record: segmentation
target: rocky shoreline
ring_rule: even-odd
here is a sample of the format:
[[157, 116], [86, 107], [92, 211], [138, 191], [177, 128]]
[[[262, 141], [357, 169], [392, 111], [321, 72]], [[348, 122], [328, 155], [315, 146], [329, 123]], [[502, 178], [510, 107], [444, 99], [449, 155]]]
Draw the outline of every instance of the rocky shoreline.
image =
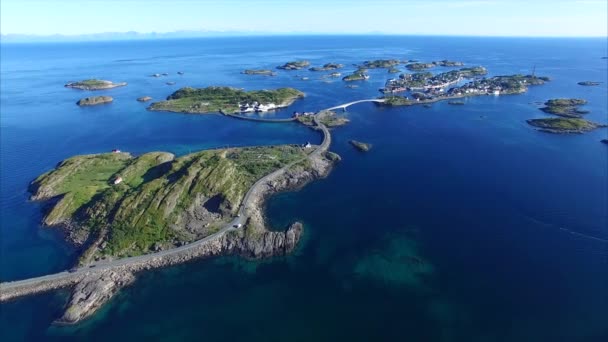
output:
[[61, 288], [74, 287], [64, 313], [55, 323], [60, 324], [75, 324], [92, 315], [115, 295], [120, 289], [134, 282], [137, 272], [183, 263], [198, 258], [232, 254], [252, 259], [286, 255], [294, 249], [302, 236], [303, 228], [301, 223], [296, 222], [284, 231], [272, 231], [268, 229], [263, 214], [263, 206], [266, 199], [277, 192], [297, 189], [316, 179], [327, 176], [338, 159], [328, 152], [317, 153], [313, 152], [305, 162], [298, 163], [273, 174], [263, 182], [254, 186], [244, 211], [249, 218], [243, 229], [232, 229], [224, 231], [180, 248], [176, 252], [166, 251], [133, 261], [125, 260], [124, 264], [105, 266], [101, 265], [82, 272], [67, 273], [60, 277], [53, 275], [43, 277], [31, 285], [14, 283], [5, 283], [0, 294], [0, 302], [28, 295], [55, 290]]

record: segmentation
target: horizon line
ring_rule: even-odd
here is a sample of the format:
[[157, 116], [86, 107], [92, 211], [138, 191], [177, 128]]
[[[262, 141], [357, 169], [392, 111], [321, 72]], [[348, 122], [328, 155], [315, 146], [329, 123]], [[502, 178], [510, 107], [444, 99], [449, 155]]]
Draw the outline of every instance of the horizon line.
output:
[[[298, 36], [400, 36], [423, 37], [457, 37], [480, 38], [532, 38], [577, 39], [608, 38], [608, 35], [586, 35], [582, 36], [556, 35], [488, 35], [462, 34], [405, 33], [383, 32], [311, 32], [295, 31], [291, 32], [241, 31], [195, 31], [181, 30], [183, 31], [159, 32], [139, 32], [135, 31], [115, 32], [107, 32], [76, 34], [49, 34], [45, 35], [35, 34], [10, 33], [8, 34], [0, 33], [0, 43], [8, 43], [81, 42], [120, 41], [143, 40], [182, 39], [211, 38], [228, 38], [249, 37], [253, 36], [264, 37], [297, 35]], [[109, 36], [113, 35], [117, 37], [103, 37], [104, 35]]]

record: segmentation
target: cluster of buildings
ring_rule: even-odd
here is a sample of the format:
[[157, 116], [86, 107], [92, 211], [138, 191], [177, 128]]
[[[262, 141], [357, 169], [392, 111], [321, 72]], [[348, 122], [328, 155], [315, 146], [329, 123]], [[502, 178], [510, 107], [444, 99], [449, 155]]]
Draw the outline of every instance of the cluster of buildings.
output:
[[291, 116], [295, 118], [304, 116], [305, 117], [313, 116], [316, 114], [313, 112], [297, 112], [297, 111], [293, 113], [294, 114]]
[[274, 103], [262, 104], [257, 101], [254, 101], [250, 103], [242, 103], [239, 105], [240, 111], [241, 113], [254, 112], [266, 112], [271, 110], [275, 110], [279, 107]]

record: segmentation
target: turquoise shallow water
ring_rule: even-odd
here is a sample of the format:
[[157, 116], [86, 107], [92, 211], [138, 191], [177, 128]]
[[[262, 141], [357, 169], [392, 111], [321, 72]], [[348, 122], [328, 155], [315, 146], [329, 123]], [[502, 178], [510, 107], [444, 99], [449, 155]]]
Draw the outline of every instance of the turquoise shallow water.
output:
[[[309, 71], [283, 72], [275, 78], [240, 75], [242, 68], [270, 68], [298, 57], [320, 64], [333, 61], [350, 65], [370, 59], [389, 58], [428, 60], [449, 59], [487, 66], [492, 75], [528, 72], [535, 65], [537, 74], [550, 76], [554, 81], [519, 96], [470, 98], [464, 107], [437, 103], [430, 108], [416, 107], [383, 109], [367, 103], [349, 108], [350, 125], [334, 130], [332, 149], [344, 158], [328, 178], [310, 184], [301, 191], [276, 195], [268, 202], [267, 215], [273, 227], [282, 227], [296, 219], [305, 222], [305, 239], [293, 256], [252, 263], [233, 257], [204, 260], [143, 274], [91, 319], [71, 328], [51, 326], [65, 302], [66, 292], [51, 293], [3, 304], [0, 308], [0, 340], [7, 341], [142, 339], [161, 340], [282, 340], [545, 341], [601, 341], [608, 337], [608, 175], [608, 147], [598, 142], [608, 134], [603, 129], [584, 135], [561, 136], [536, 132], [524, 120], [544, 116], [533, 103], [555, 97], [581, 97], [589, 100], [590, 120], [607, 123], [607, 86], [581, 87], [575, 83], [584, 80], [608, 81], [605, 39], [515, 39], [367, 36], [363, 37], [233, 38], [172, 41], [21, 45], [2, 45], [1, 83], [0, 246], [0, 279], [13, 280], [65, 269], [73, 260], [73, 251], [58, 240], [53, 231], [39, 227], [41, 205], [27, 201], [27, 182], [70, 155], [108, 151], [117, 147], [137, 154], [160, 149], [180, 154], [216, 146], [316, 142], [321, 138], [314, 132], [300, 126], [252, 123], [215, 116], [196, 116], [149, 112], [134, 98], [145, 95], [162, 98], [181, 86], [229, 85], [251, 89], [294, 86], [308, 93], [306, 98], [276, 116], [286, 116], [294, 110], [314, 110], [357, 99], [375, 97], [389, 75], [383, 70], [372, 70], [372, 78], [355, 89], [345, 88], [343, 82], [324, 83]], [[85, 93], [63, 88], [65, 81], [93, 77], [129, 82], [129, 86], [104, 92], [116, 98], [113, 104], [97, 108], [79, 108], [73, 103]], [[347, 143], [352, 139], [373, 143], [372, 152], [360, 154]], [[170, 72], [169, 78], [147, 78], [147, 74]], [[311, 77], [309, 81], [298, 80], [295, 75]]]

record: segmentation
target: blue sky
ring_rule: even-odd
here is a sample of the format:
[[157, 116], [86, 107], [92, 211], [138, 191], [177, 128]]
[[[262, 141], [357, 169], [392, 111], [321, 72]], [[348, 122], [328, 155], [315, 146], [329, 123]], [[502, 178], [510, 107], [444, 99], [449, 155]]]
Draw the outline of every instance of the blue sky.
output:
[[378, 0], [374, 1], [318, 0], [165, 0], [0, 0], [0, 30], [1, 34], [73, 35], [109, 32], [169, 32], [185, 30], [262, 32], [267, 33], [369, 33], [376, 32], [398, 34], [460, 35], [516, 36], [607, 36], [607, 26], [608, 0], [529, 0], [525, 1], [517, 0]]

